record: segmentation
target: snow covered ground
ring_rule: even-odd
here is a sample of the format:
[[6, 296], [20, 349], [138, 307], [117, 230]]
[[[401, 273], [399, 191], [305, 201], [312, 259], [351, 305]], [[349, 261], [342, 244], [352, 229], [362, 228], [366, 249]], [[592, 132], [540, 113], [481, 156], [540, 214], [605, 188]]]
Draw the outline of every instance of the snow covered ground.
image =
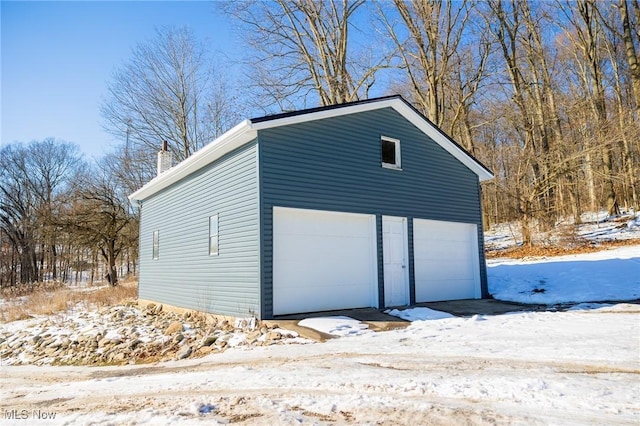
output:
[[640, 246], [627, 246], [590, 253], [544, 258], [531, 260], [491, 259], [487, 260], [489, 289], [494, 298], [501, 300], [539, 304], [560, 304], [558, 303], [640, 299]]
[[[241, 349], [237, 348], [196, 360], [185, 360], [145, 366], [104, 367], [3, 367], [0, 400], [0, 424], [17, 424], [9, 418], [15, 413], [26, 416], [35, 424], [218, 424], [244, 421], [248, 424], [444, 424], [559, 424], [624, 425], [640, 423], [640, 343], [640, 307], [631, 303], [602, 307], [590, 305], [566, 312], [543, 312], [416, 321], [408, 329], [338, 338], [322, 343]], [[48, 422], [32, 421], [42, 412], [57, 416]]]
[[[0, 425], [29, 424], [100, 424], [104, 425], [217, 424], [233, 423], [267, 425], [330, 424], [389, 425], [420, 424], [453, 425], [482, 424], [515, 425], [545, 424], [566, 425], [640, 425], [640, 278], [640, 246], [628, 246], [588, 254], [526, 260], [493, 259], [488, 263], [489, 290], [498, 299], [555, 305], [581, 301], [564, 310], [459, 318], [425, 308], [388, 312], [413, 322], [405, 329], [373, 333], [362, 323], [347, 317], [305, 319], [303, 325], [338, 336], [326, 342], [258, 347], [239, 346], [201, 358], [142, 365], [103, 367], [0, 366]], [[627, 300], [633, 303], [599, 302]]]
[[[606, 241], [640, 239], [640, 218], [635, 214], [630, 214], [617, 218], [608, 218], [606, 212], [586, 213], [582, 215], [582, 224], [575, 226], [570, 221], [558, 224], [558, 229], [547, 232], [537, 233], [533, 238], [536, 244], [547, 244], [570, 243], [574, 240], [584, 240], [596, 243]], [[491, 250], [499, 250], [514, 246], [521, 242], [521, 230], [518, 222], [497, 224], [484, 234], [486, 249]]]
[[368, 325], [349, 317], [341, 316], [328, 316], [330, 317], [313, 318], [309, 318], [301, 320], [298, 325], [309, 328], [334, 336], [340, 337], [360, 335], [374, 332], [368, 329]]

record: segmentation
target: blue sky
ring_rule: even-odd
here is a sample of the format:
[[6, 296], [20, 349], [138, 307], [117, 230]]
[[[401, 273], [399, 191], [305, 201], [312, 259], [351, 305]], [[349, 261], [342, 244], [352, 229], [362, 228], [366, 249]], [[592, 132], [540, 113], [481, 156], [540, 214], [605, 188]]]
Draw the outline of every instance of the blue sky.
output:
[[118, 142], [102, 130], [99, 106], [101, 98], [106, 95], [106, 84], [115, 68], [129, 60], [132, 49], [137, 43], [153, 37], [157, 26], [189, 26], [199, 40], [205, 42], [214, 53], [233, 57], [240, 43], [233, 34], [227, 18], [223, 17], [211, 1], [159, 2], [144, 1], [132, 2], [98, 1], [68, 2], [49, 1], [45, 2], [11, 1], [0, 2], [1, 36], [1, 144], [17, 141], [25, 142], [53, 137], [76, 143], [89, 158], [98, 157], [112, 148]]

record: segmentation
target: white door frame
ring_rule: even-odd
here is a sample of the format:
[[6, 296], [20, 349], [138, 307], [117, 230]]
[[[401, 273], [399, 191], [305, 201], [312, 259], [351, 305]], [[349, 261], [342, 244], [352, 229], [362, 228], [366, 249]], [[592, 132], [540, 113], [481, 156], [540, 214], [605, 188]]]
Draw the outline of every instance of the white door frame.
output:
[[[384, 306], [401, 306], [408, 305], [410, 301], [409, 269], [408, 246], [408, 226], [406, 217], [386, 216], [382, 216], [383, 261], [384, 281]], [[391, 243], [385, 232], [385, 223], [394, 222], [401, 224], [402, 234], [402, 259], [400, 271], [397, 264], [389, 264], [387, 259], [390, 248], [389, 245]], [[405, 296], [397, 299], [392, 299], [393, 289], [401, 289]]]

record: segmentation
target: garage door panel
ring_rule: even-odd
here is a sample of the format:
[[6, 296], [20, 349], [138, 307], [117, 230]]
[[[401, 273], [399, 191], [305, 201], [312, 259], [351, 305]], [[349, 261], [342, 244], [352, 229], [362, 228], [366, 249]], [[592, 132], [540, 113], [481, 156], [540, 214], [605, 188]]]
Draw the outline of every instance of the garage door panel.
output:
[[439, 280], [437, 286], [433, 287], [433, 280], [416, 280], [416, 301], [432, 301], [455, 300], [473, 298], [468, 295], [474, 291], [474, 285], [466, 279], [460, 280]]
[[[294, 277], [288, 276], [294, 272], [301, 274], [294, 279], [303, 279], [310, 282], [316, 279], [332, 281], [341, 279], [351, 281], [356, 277], [362, 277], [362, 270], [370, 267], [369, 258], [365, 256], [352, 256], [353, 253], [368, 253], [371, 249], [369, 240], [356, 240], [352, 238], [331, 238], [324, 236], [313, 238], [296, 236], [286, 237], [281, 236], [277, 244], [279, 268], [275, 268], [276, 278], [283, 279], [285, 283]], [[321, 274], [313, 273], [318, 270], [324, 272]]]
[[415, 219], [429, 224], [429, 239], [435, 241], [449, 241], [456, 240], [458, 241], [465, 240], [465, 237], [459, 233], [459, 230], [464, 227], [468, 227], [469, 224], [442, 221]]
[[[343, 309], [342, 299], [348, 299], [355, 300], [361, 295], [362, 291], [367, 291], [367, 289], [346, 285], [348, 286], [336, 286], [332, 290], [330, 285], [327, 287], [328, 291], [317, 293], [313, 299], [309, 298], [307, 289], [299, 287], [288, 288], [286, 292], [282, 293], [278, 296], [277, 304], [282, 313], [277, 313], [276, 299], [274, 294], [274, 314], [279, 314], [303, 312], [312, 312], [328, 310]], [[287, 312], [289, 306], [295, 306], [296, 312]], [[340, 294], [340, 298], [335, 296]]]
[[279, 246], [282, 250], [281, 255], [286, 259], [294, 259], [311, 255], [315, 255], [320, 262], [323, 259], [328, 255], [333, 255], [337, 252], [348, 254], [362, 250], [369, 250], [370, 238], [360, 238], [336, 236], [324, 235], [282, 235], [278, 242]]
[[309, 287], [313, 286], [327, 288], [331, 287], [333, 283], [338, 283], [345, 286], [361, 286], [366, 288], [370, 285], [369, 277], [364, 278], [361, 272], [363, 268], [368, 268], [369, 264], [355, 264], [344, 262], [339, 264], [324, 262], [314, 262], [313, 268], [299, 261], [281, 261], [278, 268], [274, 268], [274, 287], [284, 289], [301, 287], [299, 286]]
[[367, 215], [275, 207], [274, 211], [273, 270], [273, 315], [335, 309], [372, 306], [373, 301], [377, 299], [375, 216]]
[[448, 261], [436, 260], [425, 260], [421, 262], [422, 267], [429, 272], [429, 279], [435, 280], [468, 279], [473, 273], [473, 266], [462, 260], [452, 260]]
[[414, 219], [414, 254], [416, 302], [421, 302], [475, 298], [480, 297], [476, 225], [470, 224], [429, 220]]
[[[368, 218], [368, 215], [343, 214], [335, 212], [323, 212], [311, 210], [293, 209], [278, 209], [279, 215], [286, 223], [286, 227], [281, 228], [278, 232], [282, 235], [311, 236], [324, 236], [348, 238], [353, 237], [360, 238], [368, 233], [368, 221], [363, 221], [363, 218]], [[309, 227], [309, 221], [314, 221], [314, 227]], [[287, 212], [287, 210], [295, 211], [295, 213]]]
[[419, 259], [439, 259], [446, 260], [452, 257], [452, 254], [457, 255], [454, 257], [468, 259], [472, 254], [472, 248], [468, 241], [462, 241], [458, 242], [452, 241], [444, 242], [430, 241], [426, 238], [421, 240], [417, 240], [415, 246], [417, 247], [415, 257]]

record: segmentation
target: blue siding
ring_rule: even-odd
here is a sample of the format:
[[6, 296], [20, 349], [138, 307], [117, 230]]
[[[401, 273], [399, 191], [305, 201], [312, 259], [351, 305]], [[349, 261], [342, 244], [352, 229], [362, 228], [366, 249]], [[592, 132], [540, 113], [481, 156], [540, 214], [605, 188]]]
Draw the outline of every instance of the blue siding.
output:
[[[478, 224], [479, 241], [482, 241], [482, 222], [478, 178], [475, 174], [391, 108], [376, 110], [263, 130], [259, 131], [261, 205], [262, 209], [262, 315], [267, 318], [272, 315], [272, 206], [328, 210], [369, 214], [376, 214], [379, 222], [381, 215], [386, 215], [462, 222]], [[402, 171], [381, 167], [380, 136], [386, 136], [400, 140]], [[486, 273], [483, 253], [480, 253], [482, 292], [486, 295]], [[383, 297], [383, 280], [379, 280], [381, 301]], [[381, 229], [378, 230], [379, 245], [381, 240]]]
[[[140, 298], [192, 309], [233, 316], [260, 315], [260, 271], [259, 204], [257, 162], [257, 146], [255, 141], [229, 154], [182, 180], [143, 201], [141, 211], [139, 293]], [[219, 256], [209, 256], [209, 216], [219, 214]], [[159, 260], [152, 260], [152, 237], [154, 229], [159, 231]]]

